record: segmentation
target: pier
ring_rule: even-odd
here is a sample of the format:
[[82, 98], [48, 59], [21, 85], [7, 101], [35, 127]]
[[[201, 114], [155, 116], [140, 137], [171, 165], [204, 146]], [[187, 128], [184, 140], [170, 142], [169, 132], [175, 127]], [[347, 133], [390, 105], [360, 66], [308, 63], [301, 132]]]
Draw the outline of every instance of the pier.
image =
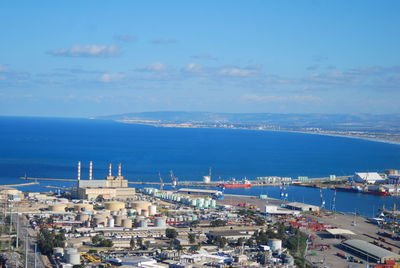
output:
[[27, 183], [15, 184], [4, 185], [0, 185], [0, 189], [2, 187], [13, 187], [26, 186], [33, 185], [37, 185], [40, 183], [38, 182], [31, 182]]

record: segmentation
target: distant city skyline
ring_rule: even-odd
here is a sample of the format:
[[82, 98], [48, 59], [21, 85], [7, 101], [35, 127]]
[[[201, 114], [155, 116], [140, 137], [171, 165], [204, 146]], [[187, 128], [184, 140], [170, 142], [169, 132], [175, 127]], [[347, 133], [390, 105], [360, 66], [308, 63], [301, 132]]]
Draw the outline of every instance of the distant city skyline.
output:
[[0, 115], [83, 117], [149, 111], [195, 111], [253, 113], [362, 113], [381, 114], [400, 113], [398, 101], [400, 97], [400, 22], [398, 1], [224, 1], [151, 1], [7, 1], [0, 4]]

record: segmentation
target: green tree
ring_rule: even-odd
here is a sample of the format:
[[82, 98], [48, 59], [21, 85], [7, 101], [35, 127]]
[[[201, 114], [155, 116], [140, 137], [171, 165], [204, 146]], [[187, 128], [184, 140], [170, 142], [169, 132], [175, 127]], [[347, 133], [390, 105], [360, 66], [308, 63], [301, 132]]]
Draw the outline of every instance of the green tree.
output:
[[166, 237], [171, 239], [175, 239], [178, 235], [178, 232], [175, 230], [177, 229], [167, 228], [165, 232]]
[[254, 220], [256, 225], [262, 226], [265, 225], [265, 219], [259, 216], [257, 216]]
[[193, 233], [188, 233], [188, 239], [190, 244], [194, 244], [196, 240], [196, 235]]
[[136, 245], [134, 237], [132, 236], [130, 240], [130, 245], [131, 249], [134, 249]]
[[141, 248], [143, 247], [143, 238], [142, 237], [138, 237], [137, 240], [137, 246]]
[[227, 243], [227, 239], [226, 238], [221, 236], [217, 236], [215, 239], [215, 243], [219, 248], [223, 248], [225, 247]]
[[223, 220], [219, 219], [212, 221], [210, 223], [211, 228], [212, 227], [217, 227], [226, 226], [227, 224], [227, 222]]

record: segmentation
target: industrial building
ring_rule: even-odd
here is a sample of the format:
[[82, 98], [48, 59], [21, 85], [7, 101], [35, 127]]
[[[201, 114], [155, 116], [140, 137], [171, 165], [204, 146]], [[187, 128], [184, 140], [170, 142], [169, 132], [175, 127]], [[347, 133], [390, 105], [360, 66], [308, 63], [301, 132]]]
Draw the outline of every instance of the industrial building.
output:
[[288, 209], [297, 210], [305, 212], [310, 211], [310, 212], [317, 212], [321, 209], [317, 206], [312, 205], [296, 202], [290, 202], [292, 203], [288, 203], [284, 206]]
[[118, 199], [126, 200], [127, 199], [132, 199], [135, 195], [135, 189], [128, 187], [128, 181], [124, 179], [124, 176], [122, 176], [122, 165], [123, 164], [119, 163], [118, 168], [118, 175], [113, 177], [112, 172], [112, 163], [109, 164], [109, 169], [108, 176], [106, 176], [105, 180], [93, 180], [93, 164], [90, 160], [89, 169], [89, 180], [81, 180], [81, 163], [79, 160], [78, 165], [77, 182], [77, 186], [74, 194], [78, 199], [94, 200], [100, 198], [107, 200]]
[[385, 179], [381, 177], [378, 173], [374, 172], [359, 172], [355, 173], [352, 179], [354, 182], [359, 183], [375, 184], [376, 183], [383, 182]]
[[353, 253], [371, 261], [378, 263], [384, 263], [391, 260], [396, 261], [400, 260], [400, 255], [396, 254], [392, 252], [362, 240], [356, 239], [350, 239], [342, 242], [341, 246], [347, 250]]

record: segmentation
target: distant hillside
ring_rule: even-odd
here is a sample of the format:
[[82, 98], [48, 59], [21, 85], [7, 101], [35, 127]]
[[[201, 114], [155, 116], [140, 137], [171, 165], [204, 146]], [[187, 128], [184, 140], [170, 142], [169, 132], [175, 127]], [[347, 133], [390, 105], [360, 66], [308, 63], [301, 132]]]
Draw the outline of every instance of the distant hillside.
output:
[[160, 111], [158, 112], [152, 112], [130, 113], [115, 115], [94, 117], [97, 119], [101, 119], [123, 121], [155, 121], [158, 123], [171, 123], [180, 124], [184, 123], [205, 124], [238, 124], [261, 125], [272, 125], [287, 128], [291, 128], [295, 129], [302, 128], [322, 128], [328, 130], [372, 130], [399, 131], [400, 114], [373, 115], [369, 114], [284, 114], [262, 113], [221, 113], [199, 112], [161, 111]]

